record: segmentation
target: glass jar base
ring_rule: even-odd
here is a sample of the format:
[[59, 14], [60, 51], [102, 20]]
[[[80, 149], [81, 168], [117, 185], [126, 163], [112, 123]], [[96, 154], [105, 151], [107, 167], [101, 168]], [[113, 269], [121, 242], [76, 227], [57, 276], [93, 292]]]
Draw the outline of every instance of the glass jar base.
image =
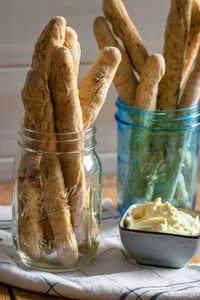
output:
[[88, 264], [95, 256], [98, 246], [99, 243], [95, 243], [91, 249], [87, 254], [88, 255], [84, 257], [80, 257], [80, 258], [77, 262], [73, 264], [68, 267], [66, 266], [62, 266], [57, 264], [53, 264], [36, 261], [32, 259], [21, 251], [19, 249], [17, 252], [18, 256], [23, 264], [27, 266], [27, 267], [31, 267], [33, 269], [39, 270], [47, 272], [56, 273], [61, 273], [76, 270], [82, 268]]

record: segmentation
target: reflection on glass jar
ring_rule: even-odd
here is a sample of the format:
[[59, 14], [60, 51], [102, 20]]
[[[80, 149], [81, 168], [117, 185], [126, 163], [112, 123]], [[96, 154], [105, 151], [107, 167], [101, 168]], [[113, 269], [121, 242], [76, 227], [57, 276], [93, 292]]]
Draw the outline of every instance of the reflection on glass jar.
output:
[[96, 130], [94, 126], [82, 132], [48, 135], [43, 132], [36, 132], [21, 126], [19, 130], [19, 152], [15, 160], [13, 170], [14, 191], [13, 192], [13, 239], [18, 254], [22, 261], [27, 265], [49, 271], [60, 271], [69, 270], [81, 267], [90, 261], [95, 255], [99, 242], [101, 230], [101, 166], [100, 161], [95, 151], [95, 134]]
[[157, 110], [153, 111], [149, 110], [131, 107], [123, 103], [118, 98], [116, 105], [118, 110], [115, 116], [117, 121], [118, 143], [118, 169], [117, 180], [118, 184], [117, 199], [119, 209], [122, 214], [132, 203], [145, 203], [150, 201], [154, 201], [157, 197], [161, 197], [163, 202], [168, 201], [174, 206], [192, 209], [195, 205], [197, 181], [199, 142], [200, 106], [186, 108], [177, 110]]

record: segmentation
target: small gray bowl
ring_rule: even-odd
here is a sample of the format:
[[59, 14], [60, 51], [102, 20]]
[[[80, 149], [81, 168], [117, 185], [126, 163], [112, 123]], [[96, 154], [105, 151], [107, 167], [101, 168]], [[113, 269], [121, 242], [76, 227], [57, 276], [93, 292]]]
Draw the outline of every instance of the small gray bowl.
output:
[[[134, 230], [125, 228], [125, 221], [126, 217], [130, 214], [131, 209], [137, 205], [131, 205], [128, 209], [124, 214], [121, 219], [119, 226], [120, 235], [121, 241], [123, 245], [130, 254], [135, 258], [137, 262], [141, 264], [159, 266], [175, 268], [179, 268], [183, 267], [186, 263], [196, 255], [200, 249], [200, 236], [191, 236], [179, 235], [164, 233], [153, 232]], [[192, 215], [193, 216], [200, 216], [200, 211], [195, 211], [182, 209], [183, 211]]]

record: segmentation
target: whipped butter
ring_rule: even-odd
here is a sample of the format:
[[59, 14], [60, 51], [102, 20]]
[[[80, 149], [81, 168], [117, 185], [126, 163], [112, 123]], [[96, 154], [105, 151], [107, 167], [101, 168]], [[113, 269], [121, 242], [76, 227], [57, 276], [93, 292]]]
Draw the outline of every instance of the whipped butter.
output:
[[130, 229], [147, 231], [156, 232], [170, 233], [174, 234], [185, 235], [196, 236], [200, 234], [200, 224], [198, 216], [194, 218], [189, 214], [185, 213], [181, 210], [177, 210], [175, 207], [171, 206], [169, 202], [162, 203], [161, 198], [157, 198], [154, 202], [149, 202], [145, 204], [139, 205], [131, 210], [130, 215], [126, 219], [126, 228]]

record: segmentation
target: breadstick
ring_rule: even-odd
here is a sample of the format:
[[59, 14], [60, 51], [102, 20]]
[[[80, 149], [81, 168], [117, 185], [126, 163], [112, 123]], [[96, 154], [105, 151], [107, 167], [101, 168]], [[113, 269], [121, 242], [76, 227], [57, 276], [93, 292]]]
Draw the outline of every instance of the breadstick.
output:
[[60, 143], [60, 151], [65, 152], [66, 157], [62, 159], [62, 167], [66, 186], [70, 193], [68, 198], [71, 212], [71, 218], [79, 249], [84, 245], [88, 245], [88, 233], [89, 219], [86, 210], [86, 188], [83, 163], [83, 157], [81, 152], [84, 148], [83, 138], [80, 133], [83, 131], [82, 115], [78, 94], [76, 72], [71, 54], [68, 48], [64, 47], [60, 48], [56, 47], [52, 49], [49, 65], [49, 86], [53, 103], [54, 103], [56, 127], [58, 133], [70, 133], [74, 132], [74, 136], [66, 137], [61, 135], [61, 140], [72, 139], [79, 139], [75, 142], [66, 142]]
[[120, 52], [117, 48], [113, 47], [106, 47], [101, 50], [98, 58], [91, 66], [81, 79], [79, 85], [79, 95], [81, 107], [83, 115], [83, 124], [85, 130], [93, 123], [97, 116], [104, 102], [109, 88], [115, 75], [118, 66], [121, 60], [121, 56]]
[[165, 72], [165, 62], [163, 56], [158, 54], [152, 54], [147, 60], [144, 67], [141, 75], [139, 84], [136, 91], [136, 96], [134, 104], [134, 106], [142, 108], [154, 110], [155, 108], [156, 110], [157, 100], [158, 85]]
[[191, 11], [192, 4], [192, 0], [171, 0], [171, 5], [170, 10], [167, 21], [165, 32], [165, 39], [163, 57], [164, 55], [166, 65], [166, 69], [165, 74], [162, 79], [159, 86], [158, 97], [158, 109], [175, 109], [177, 106], [180, 88], [184, 61], [185, 48], [190, 25]]
[[[80, 55], [81, 53], [80, 46], [76, 32], [71, 28], [70, 27], [66, 27], [66, 31], [65, 38], [64, 46], [68, 48], [72, 56], [73, 61], [76, 72], [76, 78], [78, 77], [78, 73], [80, 60]], [[85, 219], [89, 220], [90, 205], [88, 199], [87, 195], [86, 198], [86, 200], [84, 205], [85, 215]], [[92, 215], [92, 235], [98, 234], [97, 233], [99, 229], [95, 218]], [[86, 249], [86, 252], [89, 244], [89, 240], [87, 241], [86, 239], [86, 242], [81, 242], [82, 244], [79, 248], [80, 252], [85, 252]], [[88, 231], [87, 228], [86, 231]]]
[[[26, 151], [22, 154], [17, 175], [18, 177], [18, 230], [19, 244], [20, 248], [24, 253], [32, 258], [32, 259], [39, 260], [41, 255], [41, 250], [38, 246], [40, 242], [44, 239], [43, 228], [43, 224], [39, 220], [41, 216], [41, 201], [43, 197], [40, 187], [39, 173], [39, 169], [40, 159], [35, 155]], [[35, 128], [31, 122], [25, 113], [24, 128], [35, 130]], [[25, 136], [33, 138], [32, 132], [25, 129]], [[26, 148], [31, 148], [32, 144], [26, 140], [24, 142]]]
[[[67, 201], [68, 196], [66, 191], [59, 158], [55, 155], [51, 156], [47, 155], [42, 157], [40, 167], [42, 186], [42, 190], [44, 194], [43, 204], [53, 231], [56, 243], [58, 254], [62, 264], [66, 266], [76, 261], [78, 257], [78, 250], [76, 240], [70, 219], [70, 212]], [[41, 151], [45, 150], [46, 152], [53, 153], [56, 151], [56, 143], [53, 112], [53, 109], [50, 97], [49, 91], [44, 80], [38, 72], [34, 71], [29, 71], [27, 77], [22, 93], [22, 97], [25, 109], [28, 117], [34, 125], [37, 131], [47, 133], [42, 135], [39, 147]]]
[[[81, 79], [79, 85], [79, 95], [81, 107], [83, 115], [83, 125], [84, 129], [89, 128], [96, 118], [104, 102], [109, 88], [115, 74], [118, 66], [121, 60], [121, 56], [120, 52], [117, 48], [113, 47], [106, 47], [102, 49], [98, 58], [92, 65], [86, 73]], [[93, 232], [98, 232], [98, 226], [93, 216], [92, 220], [93, 226]]]
[[72, 56], [75, 68], [76, 68], [76, 77], [78, 77], [79, 66], [81, 53], [80, 45], [78, 41], [78, 37], [75, 31], [70, 27], [66, 27], [65, 30], [65, 40], [63, 45], [68, 48]]
[[53, 132], [53, 125], [52, 121], [53, 115], [53, 108], [50, 101], [50, 97], [48, 89], [44, 82], [44, 81], [40, 74], [36, 71], [30, 70], [27, 75], [26, 81], [21, 93], [24, 106], [26, 112], [30, 121], [34, 126], [34, 127], [43, 132]]
[[189, 71], [191, 68], [196, 56], [198, 52], [200, 41], [200, 4], [199, 0], [193, 0], [192, 7], [191, 18], [191, 22], [189, 36], [187, 43], [185, 56], [184, 61], [184, 65], [182, 77], [182, 84], [184, 83], [186, 78], [187, 78]]
[[[57, 16], [50, 21], [43, 30], [38, 39], [36, 43], [32, 59], [32, 69], [37, 70], [46, 81], [47, 77], [47, 62], [50, 49], [55, 46], [59, 46], [63, 44], [65, 37], [65, 30], [66, 22], [64, 18], [62, 17]], [[26, 113], [25, 116], [25, 122], [26, 128], [30, 128], [26, 126], [28, 125], [29, 127], [29, 122], [27, 119]]]
[[46, 25], [46, 26], [39, 37], [36, 43], [32, 59], [32, 69], [33, 69], [39, 72], [44, 79], [47, 80], [47, 64], [49, 52], [54, 46], [62, 46], [64, 42], [65, 38], [65, 32], [66, 20], [62, 17], [58, 16], [54, 18]]
[[39, 246], [41, 240], [42, 241], [44, 236], [43, 231], [42, 223], [40, 222], [41, 212], [40, 213], [41, 207], [41, 202], [42, 196], [40, 188], [40, 181], [36, 182], [35, 178], [40, 176], [39, 175], [36, 170], [32, 170], [32, 172], [29, 172], [29, 177], [19, 177], [18, 198], [18, 236], [20, 249], [27, 255], [31, 257], [32, 259], [39, 260], [41, 255], [41, 250]]
[[[39, 72], [46, 81], [47, 77], [47, 62], [48, 56], [50, 49], [56, 45], [60, 45], [63, 44], [65, 36], [65, 30], [66, 22], [63, 17], [55, 17], [49, 22], [42, 32], [36, 44], [32, 60], [32, 68]], [[29, 174], [24, 174], [26, 170], [33, 170], [33, 168], [38, 171], [40, 164], [41, 156], [36, 156], [35, 154], [34, 161], [34, 166], [33, 164], [33, 160], [28, 152], [21, 159], [19, 169], [19, 191], [20, 193], [21, 188], [26, 189], [25, 185], [32, 186], [32, 190], [31, 195], [33, 192], [34, 186], [38, 186], [39, 184], [38, 182], [34, 183], [34, 178], [30, 173], [30, 184], [28, 181]], [[52, 231], [49, 225], [48, 221], [44, 220], [43, 223], [43, 227], [45, 227], [45, 239], [52, 237], [49, 239], [55, 239], [52, 235]], [[31, 129], [35, 131], [35, 128], [28, 118], [28, 117], [25, 111], [24, 124], [24, 128]], [[28, 197], [28, 191], [26, 191], [26, 197]], [[38, 192], [36, 189], [35, 193], [37, 196]], [[23, 180], [23, 177], [27, 176]], [[23, 174], [25, 175], [21, 176]]]
[[100, 50], [107, 46], [113, 46], [119, 49], [121, 53], [121, 61], [119, 65], [114, 78], [113, 81], [116, 88], [122, 101], [129, 105], [133, 105], [135, 97], [136, 90], [137, 84], [137, 80], [133, 72], [131, 62], [126, 52], [118, 43], [114, 37], [104, 17], [97, 17], [94, 21], [93, 28], [95, 37]]
[[[69, 49], [73, 59], [74, 65], [76, 72], [76, 79], [78, 76], [78, 72], [80, 60], [80, 45], [78, 42], [78, 40], [77, 35], [75, 31], [69, 27], [66, 27], [66, 31], [65, 40], [64, 46], [65, 46]], [[87, 194], [85, 204], [84, 203], [85, 214], [85, 219], [89, 220], [90, 216], [89, 215], [91, 211], [91, 209], [89, 201], [89, 197]], [[99, 229], [98, 225], [95, 218], [92, 213], [92, 236], [96, 235], [98, 233]], [[87, 251], [89, 244], [89, 240], [85, 242], [79, 247], [80, 252], [84, 253], [86, 249], [86, 251]], [[89, 232], [87, 229], [87, 236]]]
[[198, 104], [200, 97], [200, 50], [199, 48], [198, 55], [196, 61], [195, 67], [193, 71], [190, 75], [187, 82], [182, 96], [180, 102], [179, 108], [183, 108], [191, 106], [194, 106]]
[[[48, 23], [44, 29], [39, 37], [35, 46], [35, 48], [32, 59], [32, 68], [40, 73], [42, 77], [46, 80], [47, 78], [47, 63], [49, 52], [51, 48], [57, 45], [59, 46], [63, 44], [65, 37], [65, 30], [66, 22], [64, 18], [62, 17], [55, 17]], [[25, 128], [30, 128], [34, 130], [34, 127], [28, 119], [25, 112], [24, 124]]]
[[129, 17], [125, 7], [121, 0], [103, 0], [103, 10], [105, 16], [112, 25], [113, 31], [123, 42], [124, 46], [130, 57], [132, 61], [133, 65], [135, 69], [138, 73], [140, 75], [144, 66], [145, 62], [148, 57], [148, 54], [143, 42], [136, 28]]
[[[47, 62], [50, 49], [55, 46], [59, 46], [63, 44], [65, 37], [65, 30], [66, 22], [64, 18], [57, 16], [51, 20], [46, 26], [40, 35], [36, 43], [32, 59], [32, 68], [40, 73], [43, 78], [47, 81]], [[50, 227], [47, 219], [43, 220], [43, 225], [45, 232], [45, 236], [44, 236], [46, 240], [50, 239], [53, 240], [52, 231]], [[35, 130], [34, 126], [32, 125], [28, 119], [26, 112], [25, 111], [24, 124], [25, 128], [30, 128], [30, 124], [33, 130]], [[41, 156], [37, 156], [37, 168], [39, 168]], [[30, 161], [29, 154], [23, 157], [26, 161]], [[27, 166], [25, 161], [21, 161], [21, 165]]]

